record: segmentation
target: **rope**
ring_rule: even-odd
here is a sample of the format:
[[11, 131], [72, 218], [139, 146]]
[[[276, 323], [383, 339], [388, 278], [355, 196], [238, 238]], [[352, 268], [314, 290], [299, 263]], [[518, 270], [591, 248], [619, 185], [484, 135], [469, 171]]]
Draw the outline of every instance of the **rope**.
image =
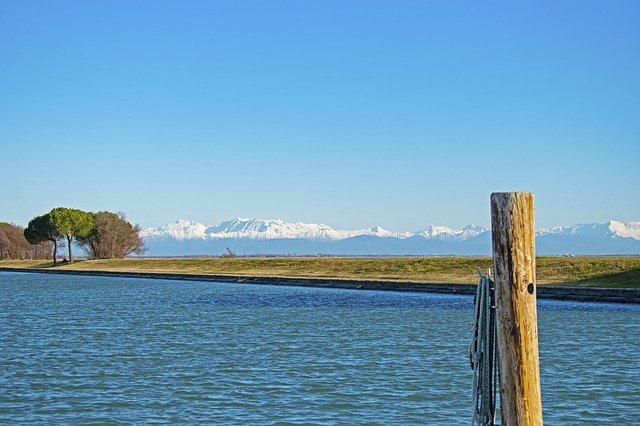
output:
[[480, 279], [476, 290], [472, 341], [469, 350], [470, 364], [473, 371], [473, 416], [472, 425], [495, 425], [497, 379], [496, 358], [496, 330], [494, 282], [491, 280], [489, 271], [486, 276], [479, 271]]

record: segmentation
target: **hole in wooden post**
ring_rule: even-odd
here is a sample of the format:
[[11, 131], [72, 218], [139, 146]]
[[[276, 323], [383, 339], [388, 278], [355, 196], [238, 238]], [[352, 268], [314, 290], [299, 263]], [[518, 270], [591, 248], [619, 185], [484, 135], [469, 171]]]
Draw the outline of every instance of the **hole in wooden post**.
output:
[[534, 290], [534, 285], [535, 284], [531, 283], [527, 286], [527, 290], [529, 294], [533, 294]]

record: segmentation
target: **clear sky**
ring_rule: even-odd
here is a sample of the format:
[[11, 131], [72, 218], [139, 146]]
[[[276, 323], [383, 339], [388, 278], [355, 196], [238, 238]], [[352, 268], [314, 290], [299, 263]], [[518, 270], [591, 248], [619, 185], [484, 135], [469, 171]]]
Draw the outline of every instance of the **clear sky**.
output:
[[460, 227], [469, 223], [489, 225], [489, 194], [495, 191], [526, 190], [536, 192], [536, 226], [640, 219], [640, 1], [537, 1], [533, 2], [440, 1], [53, 1], [31, 2], [0, 0], [0, 159], [2, 183], [0, 219], [25, 225], [30, 218], [58, 206], [126, 212], [130, 220], [145, 226], [157, 226], [182, 218], [213, 224], [235, 216], [325, 223], [340, 229], [379, 225], [388, 229], [416, 231], [431, 223]]

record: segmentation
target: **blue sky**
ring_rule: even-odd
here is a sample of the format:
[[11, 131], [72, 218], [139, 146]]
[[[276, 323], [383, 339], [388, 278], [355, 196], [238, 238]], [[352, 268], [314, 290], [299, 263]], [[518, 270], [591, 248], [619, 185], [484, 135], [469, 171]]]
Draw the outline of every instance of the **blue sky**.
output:
[[213, 224], [235, 216], [321, 222], [343, 229], [379, 225], [392, 230], [418, 230], [430, 223], [460, 226], [470, 223], [489, 225], [489, 194], [495, 191], [524, 190], [536, 192], [536, 226], [552, 226], [609, 220], [640, 220], [640, 1], [479, 2], [475, 1], [194, 1], [24, 2], [0, 0], [0, 139], [3, 188], [0, 219], [25, 225], [31, 217], [60, 205], [84, 209], [124, 211], [132, 221], [150, 227], [182, 218]]

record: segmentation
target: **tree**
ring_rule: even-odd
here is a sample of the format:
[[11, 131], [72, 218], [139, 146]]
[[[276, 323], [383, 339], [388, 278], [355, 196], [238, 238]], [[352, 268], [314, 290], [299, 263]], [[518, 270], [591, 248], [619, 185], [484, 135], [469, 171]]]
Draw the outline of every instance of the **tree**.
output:
[[[7, 258], [16, 258], [17, 253], [20, 249], [19, 248], [19, 240], [16, 236], [13, 227], [8, 223], [4, 222], [0, 222], [0, 259]], [[20, 232], [20, 238], [21, 236], [23, 241], [24, 239]]]
[[31, 245], [24, 237], [24, 228], [14, 224], [0, 222], [0, 259], [4, 258], [15, 259], [46, 259], [51, 255], [52, 245], [48, 240], [35, 245]]
[[124, 213], [116, 213], [104, 211], [93, 214], [94, 225], [90, 234], [83, 238], [77, 238], [78, 244], [85, 249], [90, 257], [95, 258], [123, 258], [133, 253], [142, 254], [145, 250], [140, 233], [140, 227], [137, 225], [133, 225], [127, 221]]
[[82, 239], [88, 237], [94, 226], [93, 214], [77, 209], [59, 207], [51, 210], [49, 214], [53, 226], [57, 234], [65, 238], [67, 242], [68, 248], [69, 262], [73, 262], [72, 253], [72, 243], [74, 239]]
[[24, 231], [23, 234], [25, 238], [30, 244], [35, 245], [40, 244], [46, 241], [50, 241], [53, 245], [53, 262], [55, 266], [57, 262], [57, 255], [58, 241], [60, 235], [51, 221], [51, 217], [48, 213], [41, 216], [37, 216], [30, 221], [27, 227]]
[[11, 236], [9, 232], [7, 232], [9, 224], [5, 222], [0, 222], [0, 259], [7, 258], [11, 258], [12, 256], [11, 254], [12, 240]]
[[222, 258], [236, 258], [237, 256], [236, 252], [227, 247], [226, 249], [228, 251], [219, 256]]

